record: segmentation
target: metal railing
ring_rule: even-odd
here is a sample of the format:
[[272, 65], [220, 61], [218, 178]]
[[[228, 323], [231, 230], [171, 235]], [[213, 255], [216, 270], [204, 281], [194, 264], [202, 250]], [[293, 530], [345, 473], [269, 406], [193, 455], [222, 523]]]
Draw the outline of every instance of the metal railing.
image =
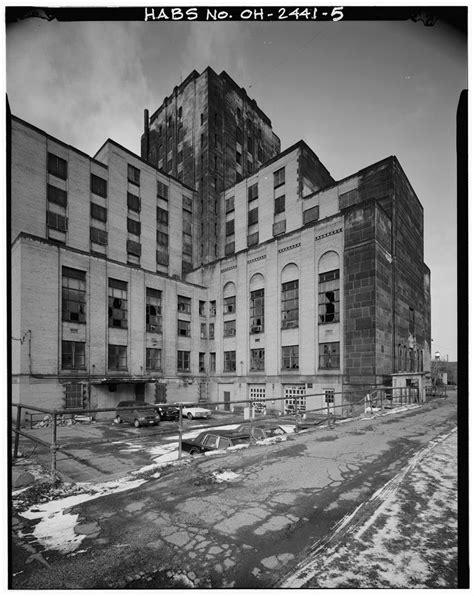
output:
[[[249, 399], [232, 401], [188, 403], [184, 402], [165, 404], [179, 409], [178, 428], [172, 427], [162, 435], [175, 434], [178, 430], [178, 459], [182, 458], [183, 432], [199, 429], [203, 432], [207, 429], [234, 425], [238, 422], [248, 422], [250, 426], [249, 436], [253, 436], [253, 428], [263, 421], [273, 421], [276, 426], [286, 422], [294, 424], [296, 433], [303, 429], [316, 428], [326, 423], [328, 428], [334, 429], [336, 419], [353, 418], [375, 409], [385, 409], [398, 405], [417, 402], [419, 398], [417, 388], [405, 388], [411, 391], [398, 391], [389, 387], [376, 389], [362, 398], [346, 400], [347, 393], [335, 392], [332, 396], [344, 396], [340, 404], [329, 401], [326, 393], [307, 394], [303, 396], [288, 396], [257, 399]], [[57, 469], [57, 454], [62, 448], [58, 441], [58, 428], [64, 427], [64, 421], [79, 416], [89, 415], [91, 420], [99, 413], [117, 413], [117, 407], [109, 408], [83, 408], [58, 410], [43, 408], [32, 404], [12, 403], [17, 410], [16, 423], [12, 429], [14, 434], [13, 455], [14, 460], [18, 458], [20, 436], [48, 448], [50, 452], [50, 472], [52, 480], [56, 479], [59, 473]], [[184, 423], [183, 409], [191, 407], [205, 407], [212, 408], [211, 412], [233, 416], [233, 420], [229, 422], [221, 422], [214, 420], [207, 424], [194, 425], [187, 419], [186, 429]], [[29, 415], [30, 428], [32, 426], [31, 419], [36, 413], [49, 417], [50, 438], [49, 442], [35, 435], [33, 429], [28, 432], [22, 429], [21, 424], [22, 416], [26, 411]], [[310, 409], [298, 404], [298, 398], [325, 397], [326, 403], [322, 407]], [[144, 410], [157, 409], [163, 405], [147, 404], [143, 406], [120, 407], [120, 411], [129, 410]], [[286, 402], [286, 412], [270, 408], [278, 402]], [[243, 405], [244, 415], [237, 413], [238, 407]], [[234, 420], [241, 417], [239, 421]]]

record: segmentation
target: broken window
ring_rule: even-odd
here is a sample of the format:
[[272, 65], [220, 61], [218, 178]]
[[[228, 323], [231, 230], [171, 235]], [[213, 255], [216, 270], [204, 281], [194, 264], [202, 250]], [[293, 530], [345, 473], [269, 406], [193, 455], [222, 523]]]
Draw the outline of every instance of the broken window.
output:
[[199, 355], [199, 371], [200, 373], [204, 373], [205, 371], [205, 353], [200, 352]]
[[260, 333], [264, 331], [264, 289], [258, 289], [260, 290], [251, 291], [250, 296], [250, 333], [253, 334]]
[[86, 272], [66, 267], [62, 267], [62, 320], [77, 323], [86, 323], [86, 299], [85, 295], [86, 289]]
[[319, 301], [318, 305], [319, 311], [319, 324], [337, 322], [340, 320], [340, 293], [339, 270], [335, 270], [320, 274], [319, 275]]
[[258, 370], [259, 371], [263, 371], [265, 367], [264, 358], [265, 350], [261, 348], [259, 349], [250, 349], [250, 370], [254, 371]]
[[282, 329], [297, 328], [299, 325], [299, 284], [298, 280], [293, 280], [295, 281], [287, 282], [282, 284], [282, 307], [281, 314], [282, 318], [281, 325]]
[[232, 320], [228, 321], [224, 321], [224, 337], [231, 337], [235, 336], [236, 332], [236, 322], [235, 320]]
[[187, 314], [191, 314], [191, 299], [187, 297], [182, 296], [178, 296], [178, 312], [186, 313]]
[[236, 298], [235, 296], [232, 296], [224, 298], [224, 314], [236, 313], [235, 312], [236, 304]]
[[162, 294], [161, 290], [150, 288], [146, 288], [146, 331], [153, 333], [162, 333]]
[[291, 346], [282, 346], [282, 369], [287, 370], [294, 370], [299, 369], [299, 345], [293, 345]]
[[127, 283], [120, 280], [109, 278], [109, 288], [108, 307], [109, 327], [120, 328], [126, 329], [128, 326], [128, 311], [127, 288]]
[[339, 369], [340, 365], [340, 346], [339, 342], [331, 342], [329, 343], [323, 343], [319, 344], [319, 369]]

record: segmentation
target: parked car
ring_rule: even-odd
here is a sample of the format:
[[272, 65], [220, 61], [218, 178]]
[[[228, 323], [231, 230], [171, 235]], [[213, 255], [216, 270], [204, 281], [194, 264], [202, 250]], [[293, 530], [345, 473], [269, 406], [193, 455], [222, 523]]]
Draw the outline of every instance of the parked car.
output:
[[131, 423], [137, 428], [143, 425], [156, 425], [160, 423], [161, 417], [159, 412], [149, 403], [138, 401], [122, 401], [118, 403], [116, 411], [115, 422], [120, 423], [124, 421]]
[[206, 431], [201, 433], [195, 438], [182, 440], [182, 449], [192, 455], [214, 450], [226, 449], [233, 446], [243, 444], [250, 444], [251, 439], [249, 433], [241, 433], [234, 431]]
[[194, 404], [188, 404], [183, 404], [183, 417], [185, 416], [191, 420], [195, 418], [202, 418], [207, 419], [211, 417], [211, 410], [198, 406]]
[[156, 408], [157, 412], [160, 414], [161, 420], [174, 421], [179, 420], [179, 408], [173, 405], [167, 404], [154, 404], [154, 408]]
[[254, 440], [261, 440], [270, 437], [287, 434], [293, 432], [295, 427], [286, 425], [280, 425], [270, 421], [267, 422], [263, 421], [259, 421], [251, 427], [250, 423], [246, 423], [242, 424], [235, 429], [236, 432], [246, 433], [251, 434]]

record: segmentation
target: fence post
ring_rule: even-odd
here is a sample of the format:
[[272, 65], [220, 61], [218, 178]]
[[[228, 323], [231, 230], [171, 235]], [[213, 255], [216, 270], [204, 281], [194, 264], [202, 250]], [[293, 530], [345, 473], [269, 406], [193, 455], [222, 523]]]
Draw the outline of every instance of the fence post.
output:
[[15, 434], [13, 459], [17, 459], [18, 458], [19, 436], [20, 436], [18, 431], [20, 430], [21, 422], [21, 409], [22, 409], [21, 405], [17, 405], [17, 413], [16, 428], [17, 432]]
[[183, 427], [182, 425], [183, 421], [182, 414], [182, 409], [183, 407], [181, 403], [179, 406], [179, 433], [178, 454], [178, 459], [179, 461], [182, 457], [182, 435]]
[[57, 415], [55, 410], [52, 415], [52, 434], [50, 452], [51, 450], [51, 480], [54, 482], [56, 478], [57, 462]]

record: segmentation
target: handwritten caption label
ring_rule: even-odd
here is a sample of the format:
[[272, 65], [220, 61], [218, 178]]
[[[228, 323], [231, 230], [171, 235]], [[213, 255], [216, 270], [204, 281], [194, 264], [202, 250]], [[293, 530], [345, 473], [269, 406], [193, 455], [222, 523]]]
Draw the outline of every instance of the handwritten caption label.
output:
[[192, 7], [188, 8], [150, 8], [145, 8], [144, 21], [164, 21], [168, 20], [175, 21], [182, 20], [191, 21], [195, 20], [216, 21], [239, 20], [243, 21], [260, 20], [289, 20], [293, 21], [300, 20], [312, 21], [316, 20], [339, 21], [344, 18], [344, 7], [325, 7], [321, 8], [313, 7], [306, 8], [278, 7], [237, 9], [207, 8]]

